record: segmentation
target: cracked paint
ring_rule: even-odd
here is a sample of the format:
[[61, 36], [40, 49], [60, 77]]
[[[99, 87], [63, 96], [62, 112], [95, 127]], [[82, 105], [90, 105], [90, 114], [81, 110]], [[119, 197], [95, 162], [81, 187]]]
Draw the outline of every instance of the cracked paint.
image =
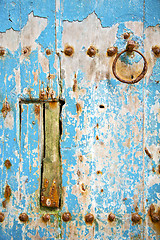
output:
[[[142, 1], [124, 1], [120, 4], [116, 1], [92, 1], [92, 3], [83, 1], [51, 1], [47, 0], [40, 3], [28, 1], [21, 4], [21, 10], [17, 1], [3, 4], [2, 18], [4, 22], [3, 30], [0, 34], [0, 46], [6, 52], [0, 56], [1, 71], [0, 76], [0, 88], [1, 110], [6, 99], [10, 103], [11, 109], [6, 114], [4, 119], [1, 112], [0, 138], [2, 143], [0, 150], [0, 167], [1, 171], [0, 182], [0, 210], [5, 214], [5, 219], [0, 225], [0, 231], [2, 239], [36, 239], [147, 239], [157, 240], [159, 236], [158, 223], [154, 224], [148, 212], [152, 203], [156, 206], [156, 213], [159, 206], [159, 137], [158, 133], [160, 120], [159, 109], [159, 58], [153, 54], [152, 47], [159, 46], [160, 33], [157, 14], [158, 6], [149, 7], [150, 0]], [[40, 196], [41, 166], [43, 143], [41, 136], [42, 126], [42, 108], [36, 107], [43, 100], [47, 100], [48, 95], [50, 100], [64, 96], [65, 102], [61, 113], [62, 127], [62, 135], [60, 139], [60, 145], [62, 184], [61, 209], [45, 211], [40, 208]], [[109, 57], [106, 50], [111, 47], [118, 47], [118, 52], [124, 50], [128, 40], [136, 41], [137, 49], [145, 55], [148, 63], [148, 70], [146, 77], [137, 84], [130, 86], [119, 82], [112, 76], [112, 64], [115, 56]], [[123, 55], [117, 65], [117, 70], [120, 76], [126, 79], [136, 77], [141, 71], [143, 67], [143, 62], [137, 54]], [[4, 208], [4, 190], [7, 183], [11, 190], [11, 195]], [[29, 216], [29, 221], [25, 223], [19, 221], [19, 215], [24, 212]], [[94, 218], [92, 225], [86, 224], [85, 219], [86, 214], [93, 214]], [[61, 221], [64, 212], [69, 212], [73, 218], [67, 222]], [[136, 225], [131, 222], [134, 214], [139, 214], [141, 219]], [[73, 46], [72, 54], [65, 55], [65, 46]], [[50, 215], [50, 221], [44, 222], [41, 217], [46, 213]], [[4, 163], [8, 159], [13, 165], [7, 170]], [[116, 217], [112, 223], [108, 218], [111, 212]], [[129, 33], [129, 40], [123, 38], [125, 32]], [[151, 159], [146, 153], [145, 148], [151, 153]], [[26, 102], [18, 104], [21, 98]], [[47, 55], [47, 48], [51, 54]], [[54, 92], [54, 98], [50, 93]]]

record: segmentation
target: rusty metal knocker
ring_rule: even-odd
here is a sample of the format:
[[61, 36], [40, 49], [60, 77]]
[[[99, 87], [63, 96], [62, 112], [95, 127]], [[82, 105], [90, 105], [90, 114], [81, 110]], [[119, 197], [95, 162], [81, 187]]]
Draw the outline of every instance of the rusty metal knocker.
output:
[[133, 84], [139, 82], [145, 75], [147, 71], [147, 62], [143, 54], [140, 52], [136, 50], [132, 49], [132, 51], [136, 52], [141, 55], [144, 61], [144, 66], [142, 72], [141, 71], [140, 75], [137, 76], [137, 78], [131, 81], [127, 80], [125, 80], [121, 78], [117, 75], [116, 68], [116, 64], [119, 57], [124, 53], [130, 51], [127, 48], [126, 49], [122, 51], [118, 54], [117, 55], [115, 58], [113, 62], [112, 69], [114, 76], [120, 81], [124, 83], [131, 84]]

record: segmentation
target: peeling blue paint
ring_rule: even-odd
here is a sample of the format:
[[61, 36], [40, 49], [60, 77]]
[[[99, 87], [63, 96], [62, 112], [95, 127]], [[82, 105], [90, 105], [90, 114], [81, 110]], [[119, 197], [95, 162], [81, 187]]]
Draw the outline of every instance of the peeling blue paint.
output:
[[[159, 130], [160, 126], [159, 107], [159, 67], [160, 59], [155, 57], [151, 51], [152, 43], [147, 45], [149, 41], [153, 41], [151, 31], [150, 35], [145, 34], [149, 26], [153, 27], [153, 32], [159, 32], [154, 27], [160, 23], [160, 4], [158, 0], [154, 1], [147, 0], [119, 1], [112, 0], [88, 1], [57, 1], [46, 0], [38, 1], [18, 1], [2, 0], [0, 4], [1, 14], [0, 34], [5, 33], [0, 39], [0, 47], [5, 48], [5, 55], [0, 57], [0, 110], [3, 108], [3, 104], [6, 100], [11, 108], [5, 119], [0, 111], [0, 137], [1, 142], [0, 155], [0, 212], [5, 213], [5, 220], [0, 225], [0, 235], [2, 240], [19, 239], [151, 239], [159, 239], [158, 230], [155, 230], [151, 224], [146, 223], [149, 208], [152, 203], [158, 206], [160, 189], [158, 167], [160, 163], [159, 156]], [[62, 97], [66, 100], [62, 110], [62, 134], [60, 142], [60, 148], [62, 171], [62, 185], [61, 208], [57, 211], [49, 211], [51, 218], [50, 222], [44, 223], [41, 217], [45, 212], [40, 209], [41, 150], [41, 115], [37, 116], [35, 112], [35, 100], [39, 100], [40, 91], [46, 91], [47, 87], [54, 92], [54, 97], [58, 99]], [[127, 41], [122, 37], [125, 32], [131, 32], [131, 39], [138, 43], [138, 49], [147, 57], [149, 70], [145, 78], [135, 85], [126, 85], [119, 82], [112, 76], [111, 67], [113, 58], [107, 58], [106, 53], [108, 47], [117, 46], [119, 51], [125, 49]], [[100, 48], [99, 43], [102, 37], [95, 32], [99, 31], [99, 22], [102, 32], [110, 28], [110, 30], [102, 42], [107, 44], [103, 53], [99, 48], [95, 57], [90, 59], [86, 52], [90, 45]], [[76, 43], [73, 40], [74, 56], [69, 58], [63, 54], [65, 44], [73, 44], [69, 41], [76, 39]], [[12, 193], [5, 209], [2, 204], [6, 184], [10, 185]], [[128, 64], [132, 67], [141, 61], [137, 54], [134, 59], [122, 57], [122, 62]], [[132, 212], [138, 212], [142, 219], [142, 224], [132, 224], [131, 217]], [[86, 213], [92, 213], [95, 218], [93, 225], [86, 225], [85, 220]], [[61, 214], [68, 211], [72, 214], [72, 220], [68, 222], [61, 221]], [[21, 212], [27, 212], [30, 221], [24, 224], [18, 218]], [[112, 224], [108, 220], [108, 215], [111, 211], [115, 214], [116, 220]], [[21, 99], [34, 101], [28, 104], [22, 103], [20, 112], [19, 100]], [[10, 169], [6, 169], [4, 162], [8, 158], [12, 165]], [[31, 33], [27, 28], [29, 21], [37, 19], [38, 23], [30, 24]], [[115, 36], [113, 44], [110, 39], [116, 24]], [[83, 24], [80, 32], [72, 24]], [[93, 17], [94, 21], [93, 25], [88, 25], [89, 17]], [[151, 153], [152, 159], [144, 152], [145, 147]], [[1, 43], [3, 37], [8, 35], [9, 30], [11, 35]], [[24, 48], [30, 49], [30, 53], [25, 55]], [[51, 55], [46, 55], [46, 49], [51, 50]], [[74, 33], [72, 37], [69, 26], [71, 25]], [[74, 79], [77, 85], [73, 91]], [[153, 45], [160, 44], [154, 40]], [[90, 30], [94, 33], [91, 37]], [[109, 59], [107, 63], [104, 59]]]

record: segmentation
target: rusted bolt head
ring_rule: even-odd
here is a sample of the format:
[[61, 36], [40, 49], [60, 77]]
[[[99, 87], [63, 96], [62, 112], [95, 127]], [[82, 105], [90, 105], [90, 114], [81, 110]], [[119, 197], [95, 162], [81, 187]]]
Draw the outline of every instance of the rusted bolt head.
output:
[[131, 40], [130, 39], [127, 43], [126, 50], [130, 52], [132, 52], [136, 45], [135, 41]]
[[27, 214], [25, 213], [21, 213], [19, 216], [20, 221], [25, 222], [27, 222], [29, 219]]
[[111, 212], [108, 216], [108, 220], [111, 222], [113, 222], [115, 219], [115, 215], [112, 213]]
[[3, 222], [5, 218], [4, 214], [1, 212], [0, 213], [0, 222]]
[[128, 39], [130, 37], [130, 33], [126, 32], [123, 34], [124, 39]]
[[11, 162], [7, 159], [4, 164], [7, 169], [8, 169], [12, 166]]
[[85, 220], [86, 224], [92, 224], [94, 220], [94, 215], [90, 213], [89, 213], [85, 215]]
[[31, 47], [24, 47], [22, 50], [22, 54], [25, 54], [23, 55], [28, 56], [29, 55], [31, 51]]
[[46, 49], [46, 55], [51, 55], [51, 53], [52, 53], [50, 49]]
[[152, 50], [155, 55], [155, 56], [159, 57], [160, 55], [160, 47], [156, 46], [154, 46], [153, 45]]
[[50, 219], [50, 215], [48, 214], [46, 214], [42, 216], [42, 218], [44, 222], [48, 222]]
[[140, 215], [137, 213], [133, 213], [131, 219], [133, 223], [139, 223], [141, 219]]
[[151, 216], [152, 223], [153, 221], [155, 223], [160, 221], [160, 217], [158, 213], [153, 213]]
[[72, 56], [74, 52], [74, 50], [72, 46], [66, 46], [64, 50], [64, 54], [67, 56]]
[[150, 217], [155, 211], [155, 207], [154, 204], [151, 204], [149, 209], [149, 213]]
[[67, 222], [71, 220], [72, 216], [71, 218], [71, 213], [69, 212], [64, 212], [62, 216], [63, 221]]
[[94, 46], [90, 46], [87, 51], [87, 55], [91, 57], [95, 56], [97, 52], [96, 48]]
[[118, 48], [116, 47], [111, 47], [107, 49], [107, 55], [111, 57], [112, 56], [113, 56], [118, 52]]
[[0, 48], [0, 56], [4, 56], [5, 55], [5, 51], [1, 46]]

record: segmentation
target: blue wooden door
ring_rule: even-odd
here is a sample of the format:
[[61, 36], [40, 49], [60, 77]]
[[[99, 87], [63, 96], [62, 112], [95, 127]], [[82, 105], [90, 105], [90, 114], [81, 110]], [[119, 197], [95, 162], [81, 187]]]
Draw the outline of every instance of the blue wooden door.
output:
[[[160, 76], [159, 72], [160, 56], [160, 2], [156, 0], [135, 1], [95, 0], [84, 1], [74, 0], [10, 1], [1, 0], [0, 5], [1, 16], [0, 33], [0, 173], [0, 240], [21, 239], [99, 239], [152, 239], [156, 240], [160, 238], [160, 155], [159, 138], [160, 116], [159, 86]], [[139, 82], [132, 83], [139, 75]], [[113, 61], [117, 55], [117, 62]], [[117, 77], [125, 82], [120, 82]]]

